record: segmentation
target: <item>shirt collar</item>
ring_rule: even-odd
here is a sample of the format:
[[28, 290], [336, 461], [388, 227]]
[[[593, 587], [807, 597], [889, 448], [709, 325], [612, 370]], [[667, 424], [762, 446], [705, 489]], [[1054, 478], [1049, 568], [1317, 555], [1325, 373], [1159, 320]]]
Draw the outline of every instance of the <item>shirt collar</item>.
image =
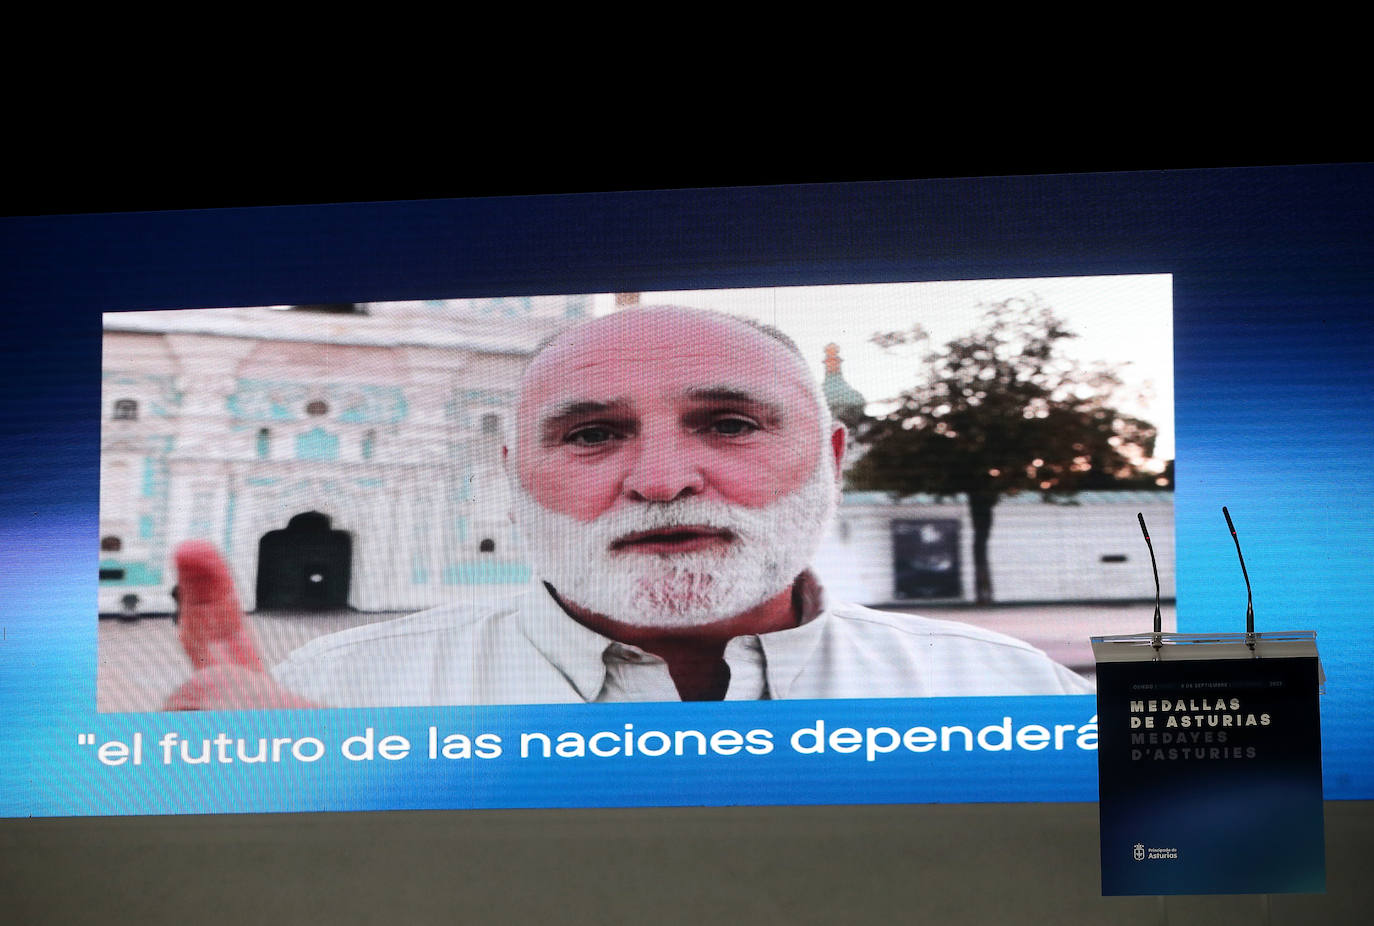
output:
[[548, 662], [559, 670], [577, 691], [584, 701], [595, 701], [604, 686], [606, 674], [604, 653], [615, 642], [591, 630], [570, 617], [555, 600], [544, 583], [537, 581], [527, 596], [528, 605], [520, 610], [519, 621], [523, 633]]
[[793, 596], [801, 617], [800, 626], [757, 636], [759, 643], [763, 651], [769, 698], [778, 699], [789, 697], [791, 687], [807, 665], [820, 642], [827, 620], [825, 593], [816, 576], [808, 569], [801, 574], [794, 585]]
[[[559, 670], [586, 702], [595, 701], [604, 687], [607, 673], [605, 658], [608, 649], [621, 644], [586, 627], [567, 614], [557, 602], [544, 583], [537, 581], [527, 597], [528, 606], [520, 610], [519, 621], [523, 633], [548, 662]], [[799, 576], [793, 587], [793, 601], [802, 617], [799, 626], [761, 635], [748, 635], [751, 643], [756, 640], [763, 651], [769, 696], [775, 699], [786, 698], [792, 685], [808, 663], [820, 640], [826, 617], [824, 589], [809, 568]]]

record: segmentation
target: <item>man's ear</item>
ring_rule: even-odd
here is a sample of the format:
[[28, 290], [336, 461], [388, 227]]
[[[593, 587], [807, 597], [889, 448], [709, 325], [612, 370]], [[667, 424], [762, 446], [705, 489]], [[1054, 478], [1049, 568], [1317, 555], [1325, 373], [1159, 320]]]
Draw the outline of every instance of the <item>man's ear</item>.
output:
[[830, 435], [831, 451], [834, 457], [836, 478], [837, 483], [841, 482], [843, 477], [842, 468], [847, 442], [847, 429], [842, 423], [836, 422]]

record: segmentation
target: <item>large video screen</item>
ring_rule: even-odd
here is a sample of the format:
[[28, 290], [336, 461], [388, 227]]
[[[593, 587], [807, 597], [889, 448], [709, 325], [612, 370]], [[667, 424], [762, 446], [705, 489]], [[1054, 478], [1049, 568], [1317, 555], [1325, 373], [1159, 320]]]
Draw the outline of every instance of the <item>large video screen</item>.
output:
[[[10, 220], [9, 290], [23, 317], [21, 440], [7, 440], [5, 675], [8, 768], [0, 811], [16, 816], [441, 808], [1089, 800], [1096, 795], [1096, 716], [1089, 635], [1149, 630], [1157, 588], [1138, 513], [1151, 528], [1165, 630], [1238, 630], [1246, 594], [1219, 508], [1234, 512], [1256, 582], [1261, 629], [1317, 629], [1330, 684], [1324, 707], [1328, 797], [1367, 797], [1366, 738], [1340, 711], [1364, 684], [1355, 600], [1367, 581], [1340, 567], [1367, 544], [1368, 481], [1351, 470], [1368, 435], [1331, 420], [1359, 406], [1369, 239], [1353, 227], [1311, 226], [1343, 240], [1348, 261], [1322, 274], [1283, 272], [1284, 262], [1330, 261], [1308, 248], [1241, 249], [1255, 216], [1210, 222], [1172, 187], [1202, 186], [1224, 201], [1264, 176], [1266, 196], [1341, 197], [1361, 169], [1309, 169], [630, 194]], [[1326, 548], [1331, 519], [1350, 519], [1346, 550]], [[1197, 220], [1159, 233], [1161, 202]], [[844, 236], [799, 214], [846, 219]], [[1213, 251], [1189, 248], [1208, 227]]]

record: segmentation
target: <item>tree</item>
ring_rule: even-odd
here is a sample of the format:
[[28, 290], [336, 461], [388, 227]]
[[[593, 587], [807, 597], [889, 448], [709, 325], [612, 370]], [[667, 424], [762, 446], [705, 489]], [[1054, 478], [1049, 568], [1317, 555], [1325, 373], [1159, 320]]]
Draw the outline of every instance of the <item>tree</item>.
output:
[[[1076, 336], [1037, 296], [990, 303], [976, 329], [923, 356], [924, 371], [917, 385], [900, 396], [895, 410], [862, 426], [856, 439], [868, 449], [848, 473], [850, 488], [888, 491], [900, 495], [927, 493], [943, 497], [963, 494], [967, 499], [972, 526], [976, 601], [987, 604], [994, 599], [987, 550], [996, 505], [1002, 497], [1026, 491], [1040, 492], [1046, 500], [1088, 486], [1142, 478], [1141, 466], [1152, 454], [1156, 431], [1148, 422], [1124, 414], [1111, 405], [1123, 384], [1117, 369], [1101, 363], [1085, 368], [1063, 355], [1063, 342]], [[918, 325], [907, 331], [874, 334], [872, 341], [889, 350], [930, 341], [928, 334]]]

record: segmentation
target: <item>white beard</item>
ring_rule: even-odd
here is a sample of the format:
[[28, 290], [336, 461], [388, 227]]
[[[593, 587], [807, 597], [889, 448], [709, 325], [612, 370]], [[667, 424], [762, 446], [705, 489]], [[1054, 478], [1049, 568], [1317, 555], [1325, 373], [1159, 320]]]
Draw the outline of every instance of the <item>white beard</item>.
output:
[[[811, 561], [834, 512], [838, 496], [833, 465], [826, 456], [803, 486], [764, 508], [748, 508], [693, 496], [667, 503], [634, 503], [587, 523], [540, 506], [513, 477], [514, 515], [537, 576], [548, 582], [564, 600], [629, 626], [669, 628], [697, 627], [728, 619], [759, 605], [788, 588]], [[729, 531], [735, 539], [722, 548], [673, 554], [653, 554], [612, 551], [612, 543], [632, 533], [693, 525]]]

